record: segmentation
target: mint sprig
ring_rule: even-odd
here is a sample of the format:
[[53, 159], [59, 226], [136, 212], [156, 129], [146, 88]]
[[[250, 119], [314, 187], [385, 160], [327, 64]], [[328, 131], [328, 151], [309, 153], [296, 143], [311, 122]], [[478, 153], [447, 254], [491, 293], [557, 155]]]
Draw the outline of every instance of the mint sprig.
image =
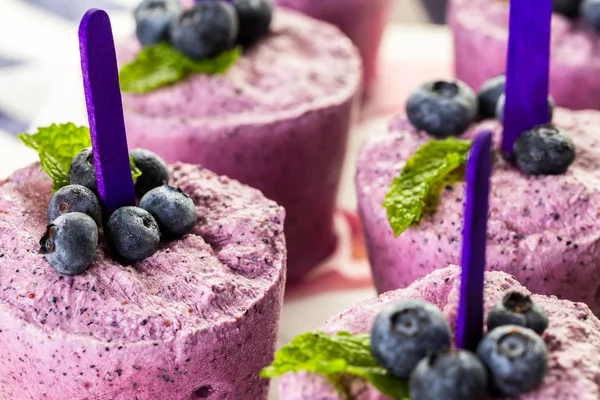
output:
[[299, 335], [277, 352], [273, 363], [261, 371], [261, 376], [268, 378], [274, 378], [289, 372], [308, 371], [325, 375], [337, 389], [343, 392], [343, 386], [341, 378], [345, 375], [354, 375], [364, 378], [383, 394], [397, 400], [409, 400], [408, 382], [391, 376], [372, 356], [370, 350], [370, 339], [368, 334], [353, 335], [343, 331], [333, 335], [317, 331]]
[[449, 184], [464, 179], [460, 169], [466, 164], [472, 140], [461, 140], [451, 137], [444, 140], [432, 140], [422, 145], [406, 163], [399, 175], [392, 182], [384, 200], [383, 206], [387, 211], [388, 219], [395, 236], [399, 235], [412, 224], [419, 222], [424, 211], [435, 205], [443, 184]]
[[[53, 181], [52, 189], [54, 193], [59, 189], [69, 184], [69, 167], [74, 157], [84, 149], [91, 146], [90, 132], [88, 127], [77, 126], [72, 123], [67, 123], [58, 125], [54, 124], [48, 127], [39, 127], [36, 133], [22, 133], [18, 135], [19, 139], [27, 146], [35, 150], [38, 154], [42, 168], [50, 177]], [[132, 176], [134, 183], [141, 174], [141, 172], [135, 165], [131, 156], [130, 160]]]
[[194, 73], [213, 74], [221, 74], [227, 71], [241, 55], [241, 47], [225, 51], [215, 57], [196, 61], [186, 57], [165, 41], [157, 44], [143, 48], [134, 60], [121, 69], [119, 75], [121, 90], [129, 93], [143, 94], [164, 86], [170, 85], [179, 82]]

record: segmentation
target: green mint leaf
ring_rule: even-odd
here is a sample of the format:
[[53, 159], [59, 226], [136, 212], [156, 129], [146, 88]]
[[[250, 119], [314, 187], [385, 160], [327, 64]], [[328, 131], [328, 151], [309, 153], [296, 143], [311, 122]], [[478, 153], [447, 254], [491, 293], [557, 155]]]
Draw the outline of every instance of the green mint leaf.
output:
[[[18, 135], [19, 139], [27, 146], [35, 150], [38, 154], [42, 168], [49, 176], [53, 181], [52, 189], [54, 193], [59, 189], [69, 184], [69, 178], [68, 174], [71, 163], [74, 157], [84, 149], [91, 146], [91, 141], [89, 128], [81, 126], [77, 126], [72, 123], [67, 123], [58, 125], [54, 124], [48, 127], [39, 127], [36, 133], [22, 133]], [[130, 157], [131, 170], [134, 183], [141, 174], [141, 172], [135, 165], [132, 158]]]
[[134, 60], [121, 69], [119, 75], [121, 90], [125, 92], [143, 94], [164, 86], [176, 83], [186, 78], [193, 73], [216, 74], [221, 74], [227, 71], [241, 55], [241, 47], [225, 51], [212, 58], [195, 61], [183, 55], [166, 42], [161, 43], [143, 48]]
[[342, 376], [347, 374], [362, 377], [368, 381], [384, 395], [399, 400], [409, 400], [408, 382], [392, 377], [372, 356], [370, 350], [370, 339], [368, 334], [354, 335], [347, 332], [339, 332], [333, 335], [318, 331], [301, 334], [293, 339], [291, 343], [283, 347], [276, 353], [274, 362], [261, 372], [261, 376], [268, 378], [277, 377], [289, 372], [308, 371], [325, 375], [339, 391], [343, 390]]
[[461, 140], [451, 137], [444, 140], [432, 140], [422, 145], [408, 161], [400, 173], [392, 182], [382, 205], [386, 208], [389, 221], [395, 236], [399, 235], [413, 223], [419, 222], [423, 213], [435, 207], [439, 198], [439, 194], [444, 185], [462, 180], [463, 176], [461, 169], [466, 163], [472, 140]]

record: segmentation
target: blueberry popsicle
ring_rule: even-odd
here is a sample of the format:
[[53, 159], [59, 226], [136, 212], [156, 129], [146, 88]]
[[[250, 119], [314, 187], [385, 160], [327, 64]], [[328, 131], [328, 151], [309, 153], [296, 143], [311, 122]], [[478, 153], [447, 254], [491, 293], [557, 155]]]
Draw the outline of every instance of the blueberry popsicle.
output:
[[[80, 28], [87, 100], [91, 131], [68, 124], [42, 128], [37, 133], [21, 136], [25, 142], [38, 150], [42, 162], [18, 171], [0, 183], [0, 279], [3, 289], [0, 298], [0, 384], [4, 398], [17, 400], [154, 399], [194, 399], [215, 397], [266, 399], [269, 381], [259, 378], [259, 371], [272, 360], [285, 279], [284, 209], [256, 190], [196, 165], [179, 163], [168, 165], [148, 151], [135, 150], [128, 155], [121, 115], [115, 57], [108, 18], [105, 12], [91, 9], [84, 17]], [[94, 175], [95, 185], [84, 186], [77, 178]], [[82, 167], [74, 182], [69, 179], [69, 168]], [[85, 153], [84, 164], [73, 158], [78, 152]]]
[[[258, 189], [285, 208], [287, 213], [285, 232], [289, 251], [289, 279], [299, 278], [331, 254], [336, 245], [333, 221], [336, 197], [355, 103], [360, 88], [361, 64], [358, 51], [336, 27], [289, 10], [267, 7], [264, 0], [249, 2], [183, 2], [181, 8], [176, 1], [142, 1], [137, 12], [138, 35], [117, 45], [129, 146], [147, 148], [171, 163], [177, 161], [200, 164], [219, 174], [226, 175]], [[229, 39], [219, 45], [211, 40], [203, 41], [197, 38], [218, 36], [213, 32], [220, 32]], [[146, 26], [154, 27], [155, 36], [147, 37]], [[166, 18], [166, 27], [159, 24]], [[165, 76], [176, 78], [163, 80]]]

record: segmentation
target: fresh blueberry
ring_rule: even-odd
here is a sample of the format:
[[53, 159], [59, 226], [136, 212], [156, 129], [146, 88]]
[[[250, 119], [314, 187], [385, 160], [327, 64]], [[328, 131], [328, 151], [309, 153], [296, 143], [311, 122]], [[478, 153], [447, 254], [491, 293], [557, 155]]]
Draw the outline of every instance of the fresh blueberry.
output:
[[431, 400], [435, 399], [454, 400], [482, 400], [486, 398], [487, 374], [484, 364], [473, 354], [464, 350], [449, 350], [430, 354], [421, 361], [411, 375], [409, 384], [411, 400]]
[[533, 389], [541, 383], [547, 371], [548, 355], [546, 345], [539, 335], [530, 329], [514, 325], [506, 325], [497, 328], [488, 333], [482, 340], [477, 349], [477, 354], [486, 366], [488, 370], [490, 381], [494, 389], [507, 396], [517, 396]]
[[448, 349], [451, 341], [451, 330], [442, 312], [435, 305], [419, 300], [403, 300], [390, 305], [383, 309], [376, 317], [371, 330], [371, 353], [380, 365], [385, 368], [394, 376], [400, 378], [408, 378], [416, 366], [428, 353]]
[[239, 31], [236, 42], [244, 47], [249, 47], [264, 37], [268, 35], [273, 13], [273, 4], [271, 0], [235, 0], [234, 5], [239, 18]]
[[417, 87], [408, 98], [406, 108], [407, 117], [414, 127], [427, 133], [436, 138], [443, 138], [451, 136], [458, 136], [464, 133], [476, 117], [478, 105], [476, 96], [472, 89], [462, 82], [456, 81], [433, 81], [427, 82]]
[[541, 335], [548, 326], [548, 319], [545, 310], [540, 306], [532, 301], [530, 296], [526, 296], [518, 292], [509, 292], [490, 310], [487, 320], [487, 328], [489, 332], [499, 326], [508, 325], [518, 325], [528, 328]]
[[134, 261], [141, 260], [152, 255], [158, 247], [160, 240], [160, 232], [157, 223], [150, 213], [138, 207], [127, 206], [117, 209], [110, 217], [105, 228], [107, 238], [109, 243], [115, 252], [122, 257]]
[[146, 149], [134, 149], [130, 151], [130, 155], [133, 159], [135, 166], [141, 171], [142, 175], [139, 176], [135, 184], [135, 191], [137, 196], [141, 197], [149, 191], [166, 183], [169, 181], [169, 174], [168, 167], [165, 161], [156, 154]]
[[579, 15], [579, 11], [581, 0], [552, 0], [553, 12], [564, 15], [569, 18], [575, 18]]
[[150, 191], [140, 200], [140, 207], [149, 212], [156, 220], [160, 228], [161, 234], [168, 238], [179, 238], [192, 230], [197, 221], [197, 216], [195, 206], [192, 200], [178, 188], [173, 187], [165, 184]]
[[504, 93], [505, 89], [506, 78], [504, 74], [488, 79], [481, 87], [477, 95], [478, 101], [479, 116], [483, 119], [491, 118], [495, 118], [497, 105], [500, 96]]
[[75, 156], [69, 168], [69, 180], [71, 185], [81, 185], [86, 187], [96, 194], [97, 192], [96, 173], [94, 163], [92, 148], [86, 148]]
[[230, 3], [219, 1], [198, 2], [190, 9], [184, 11], [172, 21], [169, 30], [171, 43], [177, 50], [191, 58], [196, 60], [215, 56], [233, 46], [239, 30], [239, 20], [234, 8]]
[[94, 193], [85, 186], [77, 185], [68, 185], [58, 190], [51, 199], [47, 212], [48, 222], [49, 224], [61, 215], [72, 212], [78, 212], [86, 214], [94, 220], [98, 226], [102, 223], [101, 218], [102, 210], [98, 199]]
[[[498, 121], [503, 122], [504, 112], [505, 96], [503, 93], [499, 98], [497, 103], [496, 110], [496, 117]], [[555, 105], [555, 103], [552, 96], [549, 95], [548, 97], [549, 117], [549, 121], [552, 121]]]
[[48, 225], [45, 233], [40, 241], [40, 253], [45, 255], [45, 258], [58, 273], [66, 275], [75, 275], [80, 274], [86, 270], [94, 258], [98, 241], [98, 228], [94, 220], [88, 215], [78, 212], [73, 212], [59, 216], [54, 220], [52, 224]]
[[180, 12], [181, 8], [177, 0], [144, 0], [134, 9], [134, 15], [136, 23], [136, 34], [140, 42], [143, 46], [147, 46], [168, 40], [168, 36], [169, 26], [171, 22]]
[[575, 158], [575, 150], [574, 145], [567, 133], [560, 129], [551, 125], [541, 125], [525, 132], [519, 136], [514, 145], [514, 156], [517, 166], [525, 173], [531, 175], [554, 175], [564, 173]]
[[584, 0], [581, 4], [580, 10], [584, 20], [593, 28], [600, 33], [600, 0]]

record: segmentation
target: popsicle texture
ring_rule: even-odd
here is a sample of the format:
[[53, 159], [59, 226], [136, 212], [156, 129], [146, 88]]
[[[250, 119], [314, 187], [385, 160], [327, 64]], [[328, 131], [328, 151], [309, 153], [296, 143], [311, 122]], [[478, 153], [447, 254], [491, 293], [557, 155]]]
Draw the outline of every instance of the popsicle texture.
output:
[[[600, 180], [597, 173], [600, 163], [600, 114], [595, 112], [571, 112], [557, 108], [554, 119], [556, 125], [567, 130], [575, 144], [577, 156], [565, 174], [557, 176], [526, 177], [500, 157], [496, 157], [491, 180], [490, 206], [487, 248], [487, 270], [503, 270], [512, 275], [534, 292], [584, 302], [596, 313], [600, 313], [600, 232]], [[419, 224], [412, 226], [395, 239], [382, 204], [390, 183], [399, 172], [406, 161], [430, 137], [421, 132], [416, 132], [407, 120], [401, 117], [393, 121], [387, 133], [372, 136], [366, 143], [359, 156], [356, 179], [359, 211], [363, 226], [375, 283], [379, 292], [405, 287], [443, 265], [459, 263], [461, 233], [463, 222], [464, 182], [443, 189], [440, 205], [435, 214], [423, 218]], [[465, 134], [463, 138], [473, 138], [475, 132], [488, 128], [494, 131], [494, 148], [499, 148], [501, 125], [491, 121], [476, 126]]]
[[[531, 299], [539, 304], [546, 310], [549, 320], [549, 327], [543, 334], [549, 353], [549, 361], [548, 372], [541, 386], [537, 389], [519, 397], [520, 400], [538, 400], [557, 399], [586, 400], [597, 399], [600, 395], [600, 384], [597, 378], [600, 373], [600, 367], [597, 362], [597, 354], [600, 349], [600, 322], [585, 304], [572, 302], [534, 294]], [[356, 334], [369, 332], [375, 316], [386, 305], [394, 301], [404, 299], [422, 299], [439, 306], [453, 328], [456, 317], [460, 278], [460, 267], [452, 266], [436, 271], [412, 284], [407, 288], [386, 293], [373, 300], [364, 301], [331, 318], [321, 329], [329, 333], [346, 330]], [[324, 400], [341, 400], [342, 398], [323, 376], [305, 373], [285, 375], [279, 388], [282, 399], [291, 400], [315, 399]], [[509, 291], [516, 290], [525, 294], [531, 294], [512, 277], [502, 272], [490, 272], [485, 274], [485, 308], [486, 312]], [[361, 379], [349, 377], [346, 382], [350, 395], [350, 400], [389, 400]]]
[[[174, 86], [162, 88], [144, 95], [123, 94], [123, 100], [129, 147], [149, 148], [170, 162], [181, 161], [200, 164], [219, 174], [228, 176], [256, 188], [286, 209], [286, 236], [289, 253], [289, 278], [299, 277], [333, 251], [336, 241], [333, 229], [333, 212], [356, 96], [359, 90], [361, 72], [360, 59], [354, 46], [334, 27], [290, 11], [277, 11], [272, 26], [272, 34], [238, 60], [226, 74], [218, 76], [196, 75]], [[133, 38], [118, 49], [120, 63], [132, 59], [139, 50], [139, 44]]]
[[268, 381], [258, 378], [259, 371], [272, 361], [285, 279], [285, 247], [283, 235], [284, 210], [257, 191], [197, 166], [178, 164], [172, 166], [172, 183], [190, 195], [196, 206], [199, 220], [192, 233], [179, 240], [162, 245], [152, 257], [130, 265], [122, 265], [109, 255], [104, 239], [92, 264], [84, 274], [73, 277], [60, 276], [37, 252], [39, 239], [46, 225], [46, 208], [51, 196], [50, 180], [40, 169], [39, 164], [33, 164], [0, 183], [0, 386], [3, 400], [97, 400], [101, 399], [134, 400], [221, 398], [266, 399]]

